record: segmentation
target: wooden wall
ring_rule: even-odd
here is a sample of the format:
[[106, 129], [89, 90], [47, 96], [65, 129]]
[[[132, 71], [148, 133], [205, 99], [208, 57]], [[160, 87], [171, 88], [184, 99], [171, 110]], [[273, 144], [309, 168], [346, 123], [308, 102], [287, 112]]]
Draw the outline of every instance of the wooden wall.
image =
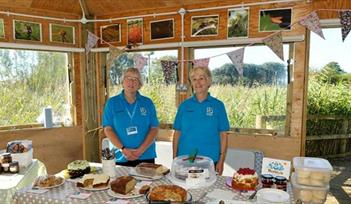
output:
[[65, 169], [68, 163], [74, 160], [83, 158], [83, 151], [82, 126], [74, 126], [76, 127], [57, 128], [53, 128], [45, 129], [47, 128], [28, 129], [22, 130], [1, 132], [0, 135], [1, 138], [0, 143], [0, 147], [5, 148], [8, 141], [19, 140], [24, 140], [22, 139], [32, 140], [33, 144], [33, 157], [38, 159], [44, 163], [47, 169], [48, 173], [57, 173], [62, 170]]

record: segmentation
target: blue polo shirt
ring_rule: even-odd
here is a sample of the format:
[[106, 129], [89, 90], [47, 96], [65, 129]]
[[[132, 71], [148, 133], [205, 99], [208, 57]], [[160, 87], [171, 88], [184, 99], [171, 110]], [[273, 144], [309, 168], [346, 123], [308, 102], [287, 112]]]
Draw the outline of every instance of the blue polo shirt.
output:
[[221, 147], [220, 140], [220, 132], [228, 131], [230, 127], [225, 108], [223, 102], [209, 95], [204, 101], [200, 102], [197, 99], [194, 94], [194, 96], [186, 100], [179, 106], [174, 123], [174, 129], [181, 132], [179, 139], [177, 155], [190, 155], [197, 147], [198, 151], [198, 155], [202, 155], [210, 157], [215, 162], [219, 161], [220, 147]]
[[[129, 104], [125, 98], [124, 92], [123, 90], [120, 94], [112, 97], [108, 100], [105, 106], [102, 123], [103, 127], [109, 126], [112, 127], [122, 144], [127, 148], [138, 148], [142, 144], [146, 137], [149, 131], [153, 127], [158, 127], [159, 123], [158, 118], [157, 120], [156, 110], [154, 105], [150, 98], [141, 95], [138, 91], [136, 95], [136, 100], [133, 104]], [[147, 159], [152, 159], [156, 157], [155, 142], [149, 146], [149, 148], [138, 158], [142, 160]], [[126, 162], [127, 160], [121, 152], [120, 150], [116, 150], [116, 162]], [[134, 130], [133, 134], [127, 133], [127, 129], [132, 127]], [[137, 133], [135, 133], [135, 126], [137, 129]]]

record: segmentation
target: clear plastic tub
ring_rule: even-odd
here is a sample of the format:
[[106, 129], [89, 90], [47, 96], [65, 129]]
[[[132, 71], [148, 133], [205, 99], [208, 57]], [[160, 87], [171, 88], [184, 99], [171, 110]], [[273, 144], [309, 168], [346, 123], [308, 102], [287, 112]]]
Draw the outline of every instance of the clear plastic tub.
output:
[[294, 197], [296, 200], [300, 200], [305, 204], [323, 204], [326, 200], [327, 195], [329, 191], [329, 185], [325, 186], [326, 187], [318, 187], [299, 185], [297, 182], [297, 175], [293, 172], [291, 178], [292, 188], [294, 193]]
[[307, 157], [294, 157], [293, 161], [293, 165], [296, 173], [296, 180], [297, 184], [309, 186], [324, 187], [328, 185], [331, 178], [331, 173], [333, 169], [330, 163], [326, 160], [321, 158]]

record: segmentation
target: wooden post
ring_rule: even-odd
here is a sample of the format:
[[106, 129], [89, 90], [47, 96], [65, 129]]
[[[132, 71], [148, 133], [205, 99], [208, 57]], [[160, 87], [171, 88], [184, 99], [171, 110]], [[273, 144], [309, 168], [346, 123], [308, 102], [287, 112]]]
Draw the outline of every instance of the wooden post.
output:
[[[343, 154], [346, 153], [346, 149], [348, 140], [346, 137], [345, 139], [341, 139], [340, 144], [340, 150], [339, 154]], [[343, 134], [346, 136], [347, 135], [348, 127], [348, 118], [344, 118], [343, 120], [342, 133]]]

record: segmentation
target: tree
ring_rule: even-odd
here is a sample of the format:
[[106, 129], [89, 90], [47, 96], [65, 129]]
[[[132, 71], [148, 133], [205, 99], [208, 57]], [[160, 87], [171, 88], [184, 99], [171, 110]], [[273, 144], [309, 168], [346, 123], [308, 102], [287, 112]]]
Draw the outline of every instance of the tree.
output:
[[324, 66], [321, 71], [317, 77], [317, 78], [320, 82], [332, 84], [336, 84], [337, 82], [341, 81], [341, 75], [346, 73], [340, 66], [337, 62], [330, 62]]

